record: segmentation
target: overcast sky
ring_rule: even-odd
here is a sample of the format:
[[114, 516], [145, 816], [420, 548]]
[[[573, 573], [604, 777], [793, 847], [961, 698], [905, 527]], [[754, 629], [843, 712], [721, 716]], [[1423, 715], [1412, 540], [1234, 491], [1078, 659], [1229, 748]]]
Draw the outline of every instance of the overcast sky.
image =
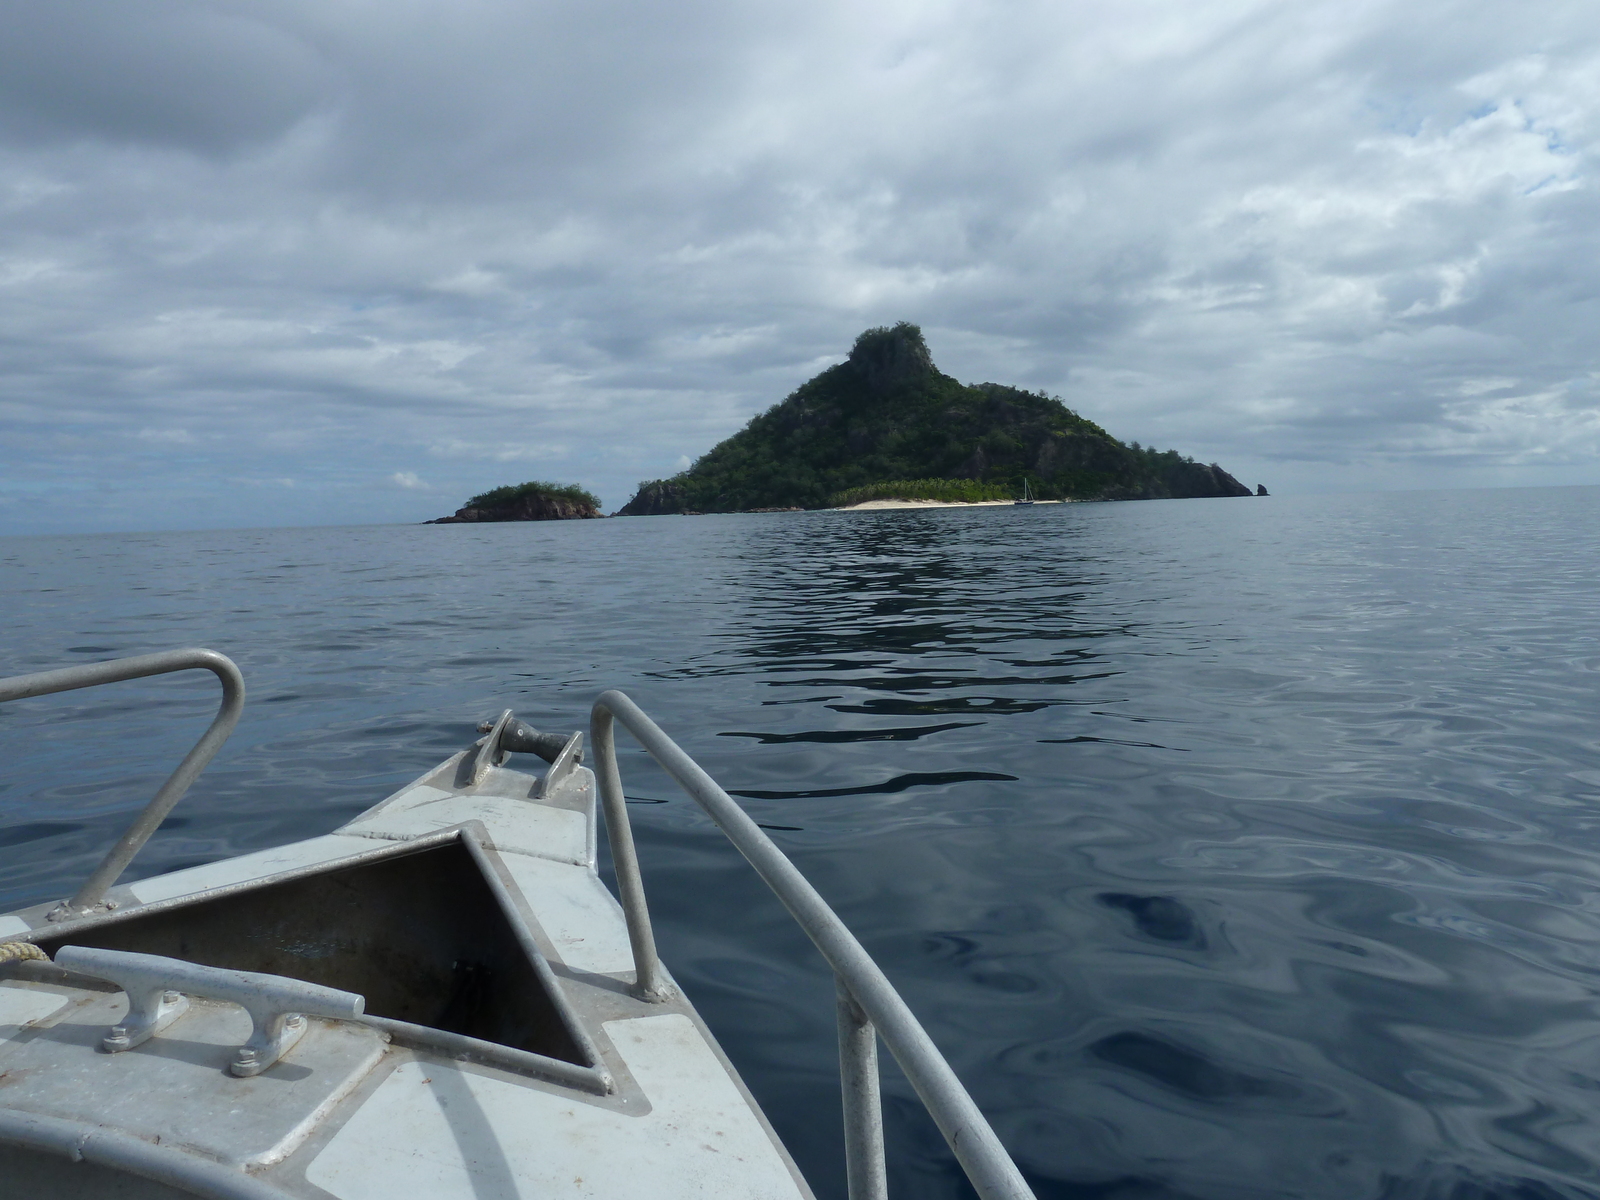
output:
[[475, 490], [536, 477], [586, 484], [615, 509], [641, 479], [670, 474], [843, 354], [864, 327], [913, 320], [947, 374], [1047, 390], [1121, 437], [1187, 452], [1276, 491], [1600, 483], [1600, 213], [1594, 180], [1600, 112], [1600, 5], [1431, 0], [870, 2], [427, 0], [2, 0], [0, 62], [0, 533], [415, 520], [450, 512]]

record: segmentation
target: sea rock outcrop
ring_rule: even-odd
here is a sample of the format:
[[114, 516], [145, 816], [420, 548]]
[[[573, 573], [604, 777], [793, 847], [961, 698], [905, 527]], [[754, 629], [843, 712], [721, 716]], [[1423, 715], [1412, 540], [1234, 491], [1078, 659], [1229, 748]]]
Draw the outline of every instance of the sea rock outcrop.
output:
[[478, 507], [468, 506], [459, 509], [452, 515], [425, 522], [432, 524], [585, 519], [603, 517], [594, 505], [566, 498], [536, 494], [520, 497], [506, 504]]

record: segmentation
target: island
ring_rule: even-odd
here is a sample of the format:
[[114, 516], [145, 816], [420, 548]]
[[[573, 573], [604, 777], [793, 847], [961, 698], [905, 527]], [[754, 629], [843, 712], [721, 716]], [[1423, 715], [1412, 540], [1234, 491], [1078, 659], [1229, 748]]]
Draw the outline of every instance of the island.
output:
[[499, 487], [473, 497], [452, 515], [425, 522], [431, 524], [585, 519], [602, 517], [599, 498], [579, 486], [530, 481], [520, 484]]
[[1216, 464], [1203, 464], [1176, 453], [1121, 442], [1050, 395], [992, 383], [965, 385], [936, 369], [919, 326], [905, 322], [864, 331], [856, 340], [846, 361], [821, 372], [674, 477], [643, 482], [618, 516], [835, 508], [889, 499], [981, 503], [1023, 496], [1024, 481], [1040, 500], [1114, 500], [1250, 496], [1253, 492]]

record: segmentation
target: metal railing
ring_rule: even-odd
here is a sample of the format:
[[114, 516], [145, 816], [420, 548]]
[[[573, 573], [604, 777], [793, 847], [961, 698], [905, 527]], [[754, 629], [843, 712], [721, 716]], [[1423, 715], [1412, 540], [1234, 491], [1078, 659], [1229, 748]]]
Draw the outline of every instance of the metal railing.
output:
[[879, 1037], [893, 1054], [982, 1200], [1034, 1200], [1032, 1191], [957, 1076], [885, 975], [841, 920], [793, 864], [729, 795], [625, 694], [612, 690], [597, 698], [591, 713], [591, 743], [619, 890], [635, 962], [637, 995], [660, 1000], [667, 991], [652, 933], [615, 752], [614, 722], [621, 722], [655, 760], [712, 819], [787, 908], [833, 969], [837, 983], [839, 1043], [847, 1170], [850, 1200], [885, 1200], [887, 1189], [876, 1045]]
[[[1032, 1191], [952, 1069], [877, 964], [807, 880], [732, 798], [625, 694], [608, 690], [595, 701], [591, 716], [591, 736], [601, 799], [635, 966], [635, 993], [647, 1000], [665, 999], [668, 990], [655, 946], [615, 752], [614, 721], [620, 721], [664, 770], [702, 807], [791, 913], [834, 971], [838, 996], [837, 1013], [847, 1172], [850, 1200], [886, 1200], [887, 1188], [877, 1051], [880, 1036], [896, 1059], [982, 1200], [1034, 1200]], [[210, 726], [84, 884], [49, 916], [55, 920], [92, 911], [234, 730], [243, 706], [245, 687], [237, 665], [219, 652], [194, 648], [94, 663], [0, 680], [0, 702], [193, 669], [211, 670], [222, 683], [222, 702]]]
[[77, 892], [48, 915], [54, 921], [94, 911], [116, 881], [230, 735], [242, 711], [245, 693], [244, 681], [238, 667], [224, 655], [208, 649], [190, 648], [75, 666], [0, 680], [0, 702], [15, 700], [192, 669], [210, 669], [221, 680], [223, 697], [216, 717], [170, 777]]

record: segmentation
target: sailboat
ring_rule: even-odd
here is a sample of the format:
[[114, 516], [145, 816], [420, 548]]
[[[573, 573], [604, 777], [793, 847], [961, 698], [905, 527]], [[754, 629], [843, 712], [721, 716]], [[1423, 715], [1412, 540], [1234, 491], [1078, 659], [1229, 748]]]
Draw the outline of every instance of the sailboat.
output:
[[1031, 506], [1036, 502], [1032, 496], [1027, 477], [1024, 477], [1024, 494], [1022, 498], [1013, 501], [1014, 505], [1019, 506]]

